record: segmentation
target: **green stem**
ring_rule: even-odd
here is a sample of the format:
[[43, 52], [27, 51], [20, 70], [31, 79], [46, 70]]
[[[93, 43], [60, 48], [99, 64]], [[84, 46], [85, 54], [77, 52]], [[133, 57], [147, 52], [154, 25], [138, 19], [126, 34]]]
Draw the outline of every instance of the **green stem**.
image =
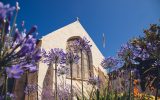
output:
[[81, 52], [81, 75], [82, 87], [82, 100], [84, 100], [84, 95], [83, 90], [84, 92], [83, 87], [83, 58], [82, 49]]
[[158, 79], [160, 79], [160, 75], [159, 70], [160, 72], [159, 66], [157, 67], [158, 71], [158, 76], [157, 80], [158, 80], [156, 91], [155, 98], [155, 100], [158, 100], [158, 94], [159, 86], [160, 82], [159, 84], [160, 80]]
[[18, 12], [17, 10], [13, 21], [13, 23], [11, 29], [9, 33], [10, 36], [11, 34], [12, 33], [15, 26], [16, 21], [18, 13]]
[[4, 22], [2, 33], [2, 38], [1, 36], [2, 40], [2, 48], [4, 44], [4, 40], [5, 36], [4, 38], [5, 34], [5, 23], [7, 22]]
[[92, 100], [92, 95], [94, 87], [94, 86], [93, 84], [92, 89], [90, 95], [89, 100]]
[[73, 99], [73, 91], [72, 78], [73, 78], [72, 75], [72, 63], [70, 64], [70, 68], [71, 80], [71, 100]]
[[129, 91], [129, 100], [131, 100], [131, 87], [132, 83], [131, 70], [131, 65], [129, 63], [129, 65], [130, 69], [129, 67], [130, 78]]
[[110, 68], [109, 71], [108, 77], [109, 77], [108, 82], [107, 95], [107, 99], [109, 95], [109, 90], [110, 78]]
[[58, 100], [57, 91], [57, 63], [55, 63], [55, 100]]
[[7, 100], [7, 96], [8, 88], [8, 78], [9, 77], [5, 76], [5, 100]]
[[[2, 88], [2, 89], [0, 93], [2, 95], [3, 94], [5, 89], [5, 85], [3, 81], [2, 85], [3, 83]], [[5, 76], [2, 75], [4, 71], [3, 66], [2, 69], [0, 73], [0, 77], [3, 77], [4, 79], [5, 82]]]
[[[29, 83], [28, 80], [28, 75], [29, 71], [27, 70], [26, 74], [26, 78], [27, 82], [26, 81], [26, 85], [27, 87]], [[30, 90], [28, 88], [28, 100], [30, 100], [30, 95], [29, 97], [30, 93]]]
[[[5, 22], [4, 22], [2, 31], [1, 38], [1, 42], [0, 46], [1, 44], [0, 53], [0, 61], [2, 58], [2, 52], [1, 52], [3, 48], [4, 50], [4, 43], [5, 30]], [[3, 53], [4, 51], [3, 49]]]
[[[64, 76], [62, 74], [63, 82], [63, 90], [65, 90], [65, 87], [64, 89], [65, 85], [64, 80]], [[63, 100], [65, 98], [63, 95]]]

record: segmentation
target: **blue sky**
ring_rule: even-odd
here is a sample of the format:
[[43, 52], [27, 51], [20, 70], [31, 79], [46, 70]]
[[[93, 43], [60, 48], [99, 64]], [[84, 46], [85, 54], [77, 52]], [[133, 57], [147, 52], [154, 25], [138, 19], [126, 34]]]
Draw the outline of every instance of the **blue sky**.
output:
[[[105, 56], [115, 56], [117, 52], [121, 45], [127, 42], [128, 40], [143, 34], [143, 30], [147, 28], [150, 25], [148, 24], [159, 23], [160, 15], [160, 0], [18, 0], [19, 4], [20, 2], [21, 9], [19, 13], [17, 23], [20, 23], [20, 21], [25, 20], [27, 28], [31, 27], [31, 26], [36, 24], [38, 27], [39, 34], [39, 38], [44, 35], [75, 21], [77, 16], [78, 17], [79, 17], [81, 23], [104, 55]], [[106, 39], [106, 48], [102, 48], [102, 33], [105, 33]], [[13, 5], [15, 4], [16, 0], [3, 0], [2, 2], [6, 3], [10, 3]]]

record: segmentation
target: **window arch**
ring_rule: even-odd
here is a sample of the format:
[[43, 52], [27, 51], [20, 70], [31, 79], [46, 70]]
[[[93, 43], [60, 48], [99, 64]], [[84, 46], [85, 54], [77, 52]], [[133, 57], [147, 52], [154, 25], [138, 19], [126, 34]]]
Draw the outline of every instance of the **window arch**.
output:
[[[92, 57], [92, 53], [90, 52], [83, 51], [82, 54], [79, 50], [78, 52], [78, 56], [80, 57], [78, 64], [73, 64], [72, 73], [73, 79], [81, 79], [81, 68], [83, 68], [83, 78], [84, 80], [88, 80], [89, 78], [93, 76], [93, 72]], [[67, 41], [67, 45], [66, 50], [68, 51], [72, 50], [71, 51], [75, 48], [72, 47], [72, 43], [76, 40], [81, 39], [79, 40], [83, 39], [79, 36], [72, 36], [74, 37], [70, 37]], [[70, 78], [70, 74], [68, 74], [67, 78]], [[82, 60], [82, 67], [81, 64], [81, 58]]]

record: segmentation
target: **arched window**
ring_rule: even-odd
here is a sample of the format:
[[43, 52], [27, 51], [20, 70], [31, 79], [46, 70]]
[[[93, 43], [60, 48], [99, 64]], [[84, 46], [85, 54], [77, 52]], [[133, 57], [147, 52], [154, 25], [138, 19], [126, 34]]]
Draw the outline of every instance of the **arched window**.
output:
[[[84, 80], [88, 80], [90, 76], [91, 77], [93, 75], [93, 71], [92, 60], [92, 53], [90, 52], [83, 51], [82, 54], [79, 50], [78, 52], [78, 55], [80, 58], [78, 62], [78, 64], [73, 64], [72, 69], [73, 79], [81, 79], [81, 68], [83, 68], [83, 78]], [[69, 38], [67, 41], [67, 49], [66, 47], [67, 51], [75, 49], [72, 47], [72, 44], [75, 40], [80, 39], [82, 38], [78, 36], [76, 36]], [[70, 78], [70, 74], [68, 74], [67, 78]], [[82, 67], [81, 64], [81, 58], [82, 60]]]

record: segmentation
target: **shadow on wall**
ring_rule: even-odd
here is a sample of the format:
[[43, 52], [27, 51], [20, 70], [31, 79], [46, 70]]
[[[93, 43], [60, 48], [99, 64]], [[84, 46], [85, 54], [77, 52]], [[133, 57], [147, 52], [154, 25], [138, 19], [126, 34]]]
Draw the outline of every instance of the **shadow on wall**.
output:
[[49, 100], [54, 97], [53, 88], [53, 81], [54, 69], [52, 65], [49, 65], [48, 70], [47, 68], [47, 72], [44, 79], [43, 84], [42, 92], [41, 97], [42, 95], [42, 100]]

